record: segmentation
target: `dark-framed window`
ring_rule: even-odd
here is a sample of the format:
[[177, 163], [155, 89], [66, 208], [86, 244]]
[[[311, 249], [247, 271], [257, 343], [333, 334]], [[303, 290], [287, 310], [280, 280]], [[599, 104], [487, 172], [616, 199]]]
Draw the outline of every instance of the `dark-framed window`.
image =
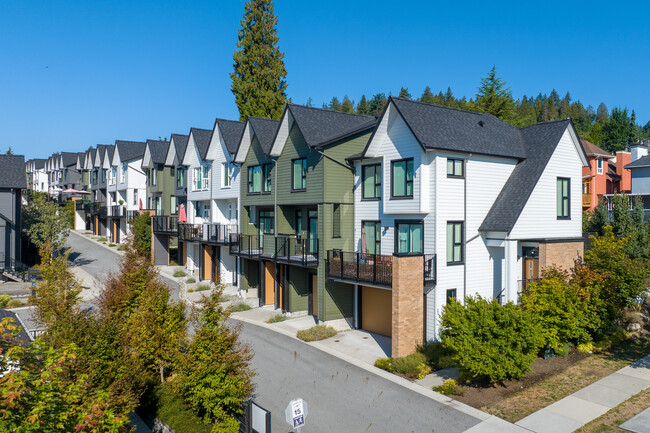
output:
[[413, 158], [400, 160], [391, 161], [391, 198], [413, 198]]
[[570, 219], [570, 178], [557, 177], [557, 219]]
[[397, 221], [395, 224], [395, 250], [399, 255], [418, 254], [423, 254], [423, 242], [424, 238], [423, 233], [423, 221]]
[[381, 198], [381, 164], [371, 164], [362, 166], [362, 198], [365, 199], [377, 200]]
[[262, 166], [262, 192], [265, 193], [270, 193], [271, 191], [271, 172], [272, 164], [268, 163], [263, 165]]
[[274, 231], [274, 211], [270, 210], [262, 211], [261, 209], [259, 212], [259, 223], [260, 235], [268, 234], [272, 234]]
[[185, 171], [184, 167], [179, 167], [176, 171], [176, 183], [177, 189], [184, 188], [185, 186], [185, 182], [184, 184], [185, 178]]
[[362, 253], [367, 254], [381, 254], [381, 226], [380, 221], [362, 221], [362, 236], [365, 232], [366, 244], [365, 251], [361, 251]]
[[333, 204], [332, 230], [332, 238], [341, 238], [341, 204]]
[[464, 223], [461, 221], [449, 221], [447, 224], [447, 264], [458, 264], [463, 263], [464, 255], [463, 229]]
[[292, 191], [302, 191], [306, 190], [306, 183], [307, 163], [306, 158], [300, 158], [292, 160]]
[[105, 169], [102, 169], [102, 182], [106, 182], [107, 176], [107, 171], [109, 170]]
[[450, 304], [451, 301], [457, 299], [457, 289], [447, 289], [446, 292], [446, 304]]
[[464, 178], [464, 160], [460, 159], [456, 159], [448, 158], [447, 161], [447, 177], [460, 178]]
[[248, 166], [248, 193], [253, 194], [257, 194], [261, 193], [262, 183], [262, 169], [260, 165], [253, 166]]
[[301, 236], [303, 228], [303, 220], [302, 222], [303, 215], [302, 210], [296, 210], [295, 213], [295, 228], [296, 234], [297, 236]]

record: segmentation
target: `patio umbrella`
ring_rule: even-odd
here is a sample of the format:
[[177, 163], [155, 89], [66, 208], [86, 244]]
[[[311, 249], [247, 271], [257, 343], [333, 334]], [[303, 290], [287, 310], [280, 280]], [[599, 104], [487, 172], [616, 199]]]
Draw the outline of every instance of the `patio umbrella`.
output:
[[90, 194], [90, 192], [85, 191], [81, 191], [71, 188], [61, 191], [64, 193], [81, 194]]
[[361, 234], [361, 253], [365, 255], [365, 254], [367, 250], [367, 245], [366, 236], [365, 227], [362, 227]]
[[179, 222], [183, 223], [187, 221], [186, 213], [184, 204], [181, 204], [179, 209], [179, 213], [178, 222]]
[[139, 210], [142, 210], [143, 209], [143, 205], [141, 197], [139, 200]]

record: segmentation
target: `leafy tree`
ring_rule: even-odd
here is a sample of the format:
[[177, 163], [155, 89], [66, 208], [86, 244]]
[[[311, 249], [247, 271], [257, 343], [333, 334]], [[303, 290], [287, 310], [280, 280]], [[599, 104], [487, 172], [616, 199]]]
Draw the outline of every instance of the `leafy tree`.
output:
[[633, 225], [631, 217], [629, 196], [624, 194], [616, 194], [612, 199], [612, 225], [615, 235], [622, 237], [626, 236], [631, 233]]
[[241, 120], [245, 120], [249, 116], [254, 116], [277, 119], [281, 117], [283, 109], [287, 99], [286, 92], [287, 85], [286, 80], [287, 74], [283, 59], [285, 55], [278, 49], [277, 23], [272, 0], [249, 0], [245, 5], [245, 12], [238, 35], [237, 50], [234, 54], [234, 72], [230, 74], [232, 85], [231, 89], [235, 97]]
[[140, 213], [132, 220], [131, 224], [133, 241], [133, 245], [138, 254], [144, 257], [150, 258], [151, 254], [151, 216], [149, 212], [145, 211]]
[[354, 111], [354, 105], [353, 101], [350, 100], [346, 94], [341, 104], [340, 111], [348, 113], [353, 113]]
[[452, 351], [463, 376], [473, 379], [487, 379], [492, 382], [523, 377], [530, 369], [543, 342], [540, 328], [527, 311], [520, 306], [510, 303], [501, 306], [496, 299], [489, 300], [478, 297], [467, 297], [464, 304], [454, 301], [444, 307], [441, 320], [442, 326], [441, 338], [444, 347]]
[[242, 412], [242, 404], [253, 394], [254, 386], [252, 381], [253, 373], [249, 366], [252, 356], [249, 347], [238, 342], [239, 329], [225, 324], [229, 314], [218, 302], [223, 287], [219, 286], [218, 291], [205, 300], [195, 326], [196, 332], [183, 357], [178, 370], [178, 388], [188, 404], [198, 413], [217, 425], [213, 431], [238, 433], [239, 427], [233, 416]]
[[410, 100], [413, 98], [408, 90], [408, 88], [402, 87], [398, 95], [399, 98]]
[[45, 193], [33, 191], [27, 198], [27, 204], [23, 210], [23, 224], [30, 241], [37, 247], [42, 249], [48, 242], [52, 247], [52, 253], [58, 251], [64, 247], [69, 231], [69, 223], [65, 213], [62, 208], [55, 203], [48, 200]]
[[420, 99], [421, 102], [430, 103], [434, 103], [435, 99], [430, 87], [426, 86]]
[[589, 222], [587, 232], [594, 232], [600, 235], [604, 235], [604, 227], [609, 224], [609, 212], [606, 204], [604, 200], [600, 200], [598, 205], [594, 209], [594, 210], [589, 219]]
[[627, 108], [622, 109], [618, 108], [614, 108], [611, 113], [611, 116], [608, 122], [604, 124], [602, 129], [603, 135], [603, 142], [605, 149], [611, 152], [622, 150], [631, 145], [636, 144], [638, 137], [637, 127], [631, 117], [629, 116]]
[[359, 114], [365, 115], [369, 115], [371, 113], [369, 104], [365, 96], [366, 95], [362, 95], [356, 108], [356, 112]]
[[509, 88], [505, 87], [507, 84], [496, 75], [496, 67], [493, 66], [487, 77], [481, 79], [481, 85], [478, 90], [475, 104], [478, 111], [489, 113], [503, 120], [508, 121], [513, 117], [514, 111], [514, 102]]

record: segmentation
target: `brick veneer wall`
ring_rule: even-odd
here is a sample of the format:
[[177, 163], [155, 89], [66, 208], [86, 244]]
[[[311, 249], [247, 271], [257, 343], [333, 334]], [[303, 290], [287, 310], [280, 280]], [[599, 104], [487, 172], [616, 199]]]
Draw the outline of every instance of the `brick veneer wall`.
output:
[[584, 253], [584, 242], [574, 241], [576, 242], [566, 242], [540, 243], [539, 248], [539, 259], [540, 271], [543, 271], [546, 267], [554, 266], [566, 270], [570, 270], [575, 267], [575, 262], [578, 258], [582, 258]]
[[394, 256], [392, 266], [392, 357], [404, 356], [414, 352], [418, 344], [422, 344], [424, 329], [424, 306], [423, 283], [423, 256], [402, 257]]

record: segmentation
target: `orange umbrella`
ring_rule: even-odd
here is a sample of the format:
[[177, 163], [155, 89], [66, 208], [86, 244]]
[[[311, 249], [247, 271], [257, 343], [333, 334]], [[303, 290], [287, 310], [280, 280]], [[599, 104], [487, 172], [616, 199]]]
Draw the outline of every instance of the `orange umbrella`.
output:
[[187, 220], [185, 208], [184, 204], [181, 204], [180, 207], [179, 211], [179, 215], [178, 222], [185, 223], [183, 222], [187, 222]]

